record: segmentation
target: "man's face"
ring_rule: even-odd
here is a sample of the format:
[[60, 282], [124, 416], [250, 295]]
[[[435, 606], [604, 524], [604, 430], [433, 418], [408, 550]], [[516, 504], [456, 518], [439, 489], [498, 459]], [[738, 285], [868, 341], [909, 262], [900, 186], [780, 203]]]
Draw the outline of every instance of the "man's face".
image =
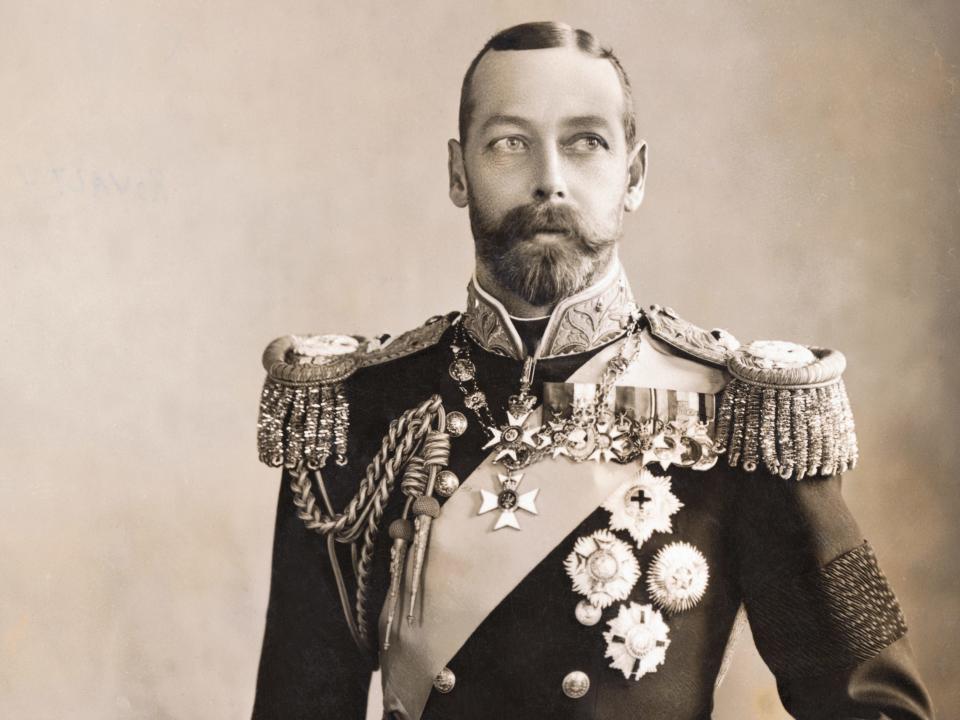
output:
[[451, 140], [451, 196], [457, 205], [468, 204], [478, 259], [502, 287], [534, 306], [552, 305], [587, 286], [609, 263], [621, 233], [623, 211], [638, 206], [642, 192], [643, 166], [642, 146], [627, 148], [623, 127], [624, 97], [615, 68], [605, 59], [592, 57], [574, 48], [489, 52], [480, 60], [472, 81], [473, 110], [464, 148]]

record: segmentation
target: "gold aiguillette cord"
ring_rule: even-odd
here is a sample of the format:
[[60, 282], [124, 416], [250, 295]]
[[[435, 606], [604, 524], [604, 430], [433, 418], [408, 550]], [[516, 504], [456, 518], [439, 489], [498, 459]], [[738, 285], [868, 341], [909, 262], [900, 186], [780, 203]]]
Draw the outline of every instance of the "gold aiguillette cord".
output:
[[436, 477], [439, 471], [448, 464], [450, 448], [449, 436], [444, 430], [435, 430], [428, 433], [424, 440], [423, 458], [427, 474], [427, 483], [424, 493], [413, 501], [412, 512], [415, 517], [414, 523], [415, 533], [413, 544], [413, 565], [410, 589], [410, 599], [407, 616], [408, 623], [412, 624], [415, 618], [416, 603], [422, 576], [424, 562], [432, 520], [439, 516], [440, 506], [433, 494]]

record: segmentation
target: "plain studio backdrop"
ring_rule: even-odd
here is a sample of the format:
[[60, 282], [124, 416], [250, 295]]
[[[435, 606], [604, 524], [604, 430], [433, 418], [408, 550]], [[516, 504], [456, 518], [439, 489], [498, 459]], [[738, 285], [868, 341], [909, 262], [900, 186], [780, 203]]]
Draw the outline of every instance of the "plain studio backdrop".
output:
[[[0, 335], [0, 717], [17, 719], [244, 718], [250, 713], [266, 605], [279, 472], [258, 464], [254, 443], [262, 348], [272, 337], [289, 332], [397, 333], [462, 305], [473, 258], [467, 216], [448, 202], [445, 141], [455, 134], [459, 82], [472, 56], [494, 31], [523, 20], [558, 19], [590, 29], [616, 49], [634, 82], [641, 135], [650, 143], [646, 203], [626, 224], [622, 255], [640, 301], [668, 304], [699, 325], [725, 327], [742, 339], [786, 339], [842, 349], [848, 357], [847, 382], [859, 428], [862, 462], [845, 480], [846, 496], [902, 602], [919, 662], [944, 718], [960, 716], [958, 622], [957, 292], [960, 130], [960, 9], [952, 2], [891, 2], [469, 3], [197, 2], [3, 2], [0, 6]], [[771, 678], [744, 635], [718, 699], [717, 719], [783, 718]]]

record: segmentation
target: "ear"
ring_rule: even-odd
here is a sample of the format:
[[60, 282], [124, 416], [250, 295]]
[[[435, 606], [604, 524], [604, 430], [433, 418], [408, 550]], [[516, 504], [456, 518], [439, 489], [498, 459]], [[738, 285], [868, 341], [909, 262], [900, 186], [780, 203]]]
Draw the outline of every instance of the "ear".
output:
[[629, 181], [624, 201], [624, 209], [630, 213], [640, 207], [644, 194], [647, 165], [647, 150], [645, 142], [641, 140], [637, 144], [630, 156], [628, 169], [629, 175]]
[[448, 144], [448, 163], [449, 185], [449, 195], [454, 205], [460, 208], [466, 207], [468, 203], [467, 181], [463, 158], [463, 149], [460, 143], [454, 139], [449, 139]]

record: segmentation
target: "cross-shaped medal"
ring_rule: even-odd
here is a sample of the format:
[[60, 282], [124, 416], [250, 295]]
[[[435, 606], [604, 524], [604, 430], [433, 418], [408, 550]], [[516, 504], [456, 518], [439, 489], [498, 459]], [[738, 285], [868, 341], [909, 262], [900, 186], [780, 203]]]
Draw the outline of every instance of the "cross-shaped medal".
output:
[[477, 515], [482, 515], [496, 509], [501, 511], [493, 530], [497, 530], [508, 526], [518, 530], [521, 529], [516, 516], [516, 510], [523, 510], [532, 514], [538, 513], [535, 503], [539, 488], [520, 494], [517, 489], [523, 475], [517, 472], [511, 472], [506, 474], [498, 473], [498, 479], [500, 486], [500, 492], [496, 494], [481, 488], [482, 503]]

